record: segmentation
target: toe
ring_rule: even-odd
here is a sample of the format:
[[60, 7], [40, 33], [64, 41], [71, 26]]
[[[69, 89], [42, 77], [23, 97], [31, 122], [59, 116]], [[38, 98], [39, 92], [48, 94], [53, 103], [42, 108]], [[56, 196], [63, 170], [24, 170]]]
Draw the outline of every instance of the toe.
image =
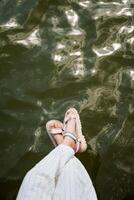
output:
[[55, 124], [53, 123], [51, 123], [50, 126], [50, 128], [55, 128]]
[[51, 125], [51, 128], [61, 128], [61, 126], [60, 122], [55, 121], [55, 123], [54, 121]]
[[55, 128], [57, 128], [57, 122], [55, 122], [54, 125]]
[[59, 128], [63, 128], [63, 125], [60, 121], [56, 120], [51, 120], [48, 125], [48, 129]]

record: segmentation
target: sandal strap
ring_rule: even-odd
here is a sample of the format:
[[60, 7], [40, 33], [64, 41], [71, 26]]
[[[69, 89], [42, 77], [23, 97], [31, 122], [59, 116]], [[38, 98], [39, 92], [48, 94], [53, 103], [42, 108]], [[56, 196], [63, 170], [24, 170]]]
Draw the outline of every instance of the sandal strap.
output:
[[[69, 120], [73, 119], [77, 119], [76, 118], [75, 116], [69, 116], [69, 118], [68, 116], [66, 120], [64, 120], [63, 127], [63, 131], [65, 131], [65, 127]], [[75, 134], [71, 133], [72, 134], [74, 135]], [[75, 136], [75, 137], [76, 137], [77, 136]]]
[[66, 125], [68, 121], [72, 119], [76, 119], [76, 116], [75, 115], [71, 115], [67, 117], [66, 118], [64, 122]]
[[70, 137], [72, 139], [76, 142], [77, 142], [78, 138], [75, 136], [76, 135], [71, 132], [64, 132], [63, 136], [65, 137], [66, 136]]
[[65, 136], [63, 137], [67, 136], [74, 140], [76, 144], [76, 148], [75, 152], [78, 152], [80, 148], [81, 140], [77, 137], [76, 136], [76, 135], [70, 132], [64, 132], [63, 136]]
[[63, 129], [61, 128], [52, 128], [51, 127], [50, 132], [52, 135], [62, 134], [63, 133]]
[[81, 143], [81, 141], [77, 141], [76, 145], [76, 149], [75, 152], [77, 153], [79, 151]]

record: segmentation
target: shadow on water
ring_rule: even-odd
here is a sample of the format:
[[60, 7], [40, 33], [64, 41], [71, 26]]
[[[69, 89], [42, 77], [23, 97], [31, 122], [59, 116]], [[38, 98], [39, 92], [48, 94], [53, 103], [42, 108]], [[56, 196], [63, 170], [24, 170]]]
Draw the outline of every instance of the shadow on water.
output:
[[99, 200], [119, 200], [134, 199], [134, 139], [133, 134], [134, 130], [133, 126], [134, 112], [134, 70], [133, 66], [134, 60], [134, 39], [133, 35], [134, 31], [133, 18], [133, 2], [128, 0], [109, 1], [107, 0], [102, 1], [90, 0], [86, 1], [80, 0], [57, 1], [15, 0], [2, 0], [0, 5], [0, 111], [0, 199], [5, 200], [11, 200], [15, 199], [18, 189], [24, 176], [29, 169], [49, 152], [53, 148], [46, 133], [44, 128], [39, 126], [41, 123], [53, 118], [63, 119], [64, 111], [71, 106], [75, 106], [79, 110], [83, 127], [88, 143], [88, 149], [86, 153], [78, 156], [86, 168], [92, 178]]

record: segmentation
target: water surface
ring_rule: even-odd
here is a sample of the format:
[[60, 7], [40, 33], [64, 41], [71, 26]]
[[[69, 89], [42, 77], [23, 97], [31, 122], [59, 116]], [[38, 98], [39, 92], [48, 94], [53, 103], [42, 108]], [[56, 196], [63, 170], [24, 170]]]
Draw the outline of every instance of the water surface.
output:
[[53, 148], [44, 128], [39, 125], [45, 124], [49, 119], [56, 118], [62, 120], [66, 109], [71, 106], [75, 106], [79, 110], [82, 122], [84, 132], [88, 142], [88, 151], [84, 154], [79, 156], [92, 178], [99, 200], [111, 200], [134, 199], [134, 125], [134, 21], [133, 19], [134, 5], [133, 1], [125, 0], [119, 0], [115, 1], [111, 0], [69, 0], [63, 1], [45, 0], [1, 0], [0, 5], [0, 115], [0, 200], [11, 200], [15, 199], [16, 195], [24, 174]]

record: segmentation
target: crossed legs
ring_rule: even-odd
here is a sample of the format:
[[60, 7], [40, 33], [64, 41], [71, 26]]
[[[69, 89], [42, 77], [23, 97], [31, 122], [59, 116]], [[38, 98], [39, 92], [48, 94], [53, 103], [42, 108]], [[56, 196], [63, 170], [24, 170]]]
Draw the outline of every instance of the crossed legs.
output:
[[[28, 172], [25, 177], [20, 188], [17, 198], [17, 200], [74, 200], [95, 200], [97, 199], [95, 191], [90, 178], [81, 162], [74, 156], [75, 154], [76, 144], [74, 140], [67, 136], [64, 139], [63, 136], [58, 134], [59, 135], [54, 135], [54, 139], [57, 141], [58, 146]], [[70, 119], [66, 126], [66, 131], [76, 133], [76, 125], [74, 119]], [[51, 125], [51, 128], [59, 128], [60, 124], [54, 121]]]

